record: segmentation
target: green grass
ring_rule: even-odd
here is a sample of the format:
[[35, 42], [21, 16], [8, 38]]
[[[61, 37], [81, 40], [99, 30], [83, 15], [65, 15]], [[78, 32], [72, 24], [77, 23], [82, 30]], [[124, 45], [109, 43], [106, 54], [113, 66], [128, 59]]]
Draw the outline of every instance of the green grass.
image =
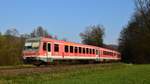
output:
[[103, 64], [99, 65], [100, 64], [96, 65], [88, 65], [90, 66], [84, 65], [81, 66], [75, 65], [62, 68], [64, 67], [57, 68], [56, 70], [48, 71], [50, 72], [36, 73], [24, 74], [14, 75], [0, 76], [0, 84], [150, 84], [150, 65], [139, 65], [121, 64]]

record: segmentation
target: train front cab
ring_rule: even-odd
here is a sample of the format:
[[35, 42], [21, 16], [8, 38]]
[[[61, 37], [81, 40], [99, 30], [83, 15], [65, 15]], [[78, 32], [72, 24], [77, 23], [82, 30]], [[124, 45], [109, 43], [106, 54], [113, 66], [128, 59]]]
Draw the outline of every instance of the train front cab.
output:
[[43, 39], [39, 38], [33, 38], [31, 39], [27, 39], [24, 46], [23, 55], [23, 59], [24, 63], [31, 64], [40, 65], [42, 63], [46, 63], [48, 61], [47, 57], [48, 59], [51, 55], [51, 42], [45, 42], [41, 40]]

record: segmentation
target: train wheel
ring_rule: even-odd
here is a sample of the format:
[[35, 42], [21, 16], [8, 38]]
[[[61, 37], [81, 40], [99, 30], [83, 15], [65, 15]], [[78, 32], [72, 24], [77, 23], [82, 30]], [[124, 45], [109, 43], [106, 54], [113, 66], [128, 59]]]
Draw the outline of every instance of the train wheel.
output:
[[93, 64], [96, 63], [92, 60], [89, 60], [88, 62], [89, 64]]
[[59, 61], [58, 60], [54, 60], [53, 63], [55, 65], [59, 65]]
[[34, 64], [33, 65], [37, 66], [38, 67], [43, 63], [40, 61], [36, 61], [32, 63]]

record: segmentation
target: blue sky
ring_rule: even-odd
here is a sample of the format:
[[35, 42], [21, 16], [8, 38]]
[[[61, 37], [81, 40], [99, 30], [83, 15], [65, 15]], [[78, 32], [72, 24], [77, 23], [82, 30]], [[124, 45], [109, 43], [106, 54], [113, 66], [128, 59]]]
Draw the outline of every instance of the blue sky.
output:
[[30, 33], [35, 28], [38, 26], [41, 26], [48, 30], [47, 31], [53, 35], [57, 35], [60, 38], [66, 37], [69, 41], [78, 42], [82, 41], [81, 40], [79, 36], [79, 33], [84, 31], [87, 26], [95, 24], [100, 24], [104, 26], [105, 27], [105, 31], [104, 42], [108, 44], [117, 44], [117, 41], [123, 26], [125, 26], [128, 22], [133, 14], [134, 10], [135, 9], [133, 0], [0, 0], [0, 31], [3, 32], [10, 28], [16, 28], [21, 33]]

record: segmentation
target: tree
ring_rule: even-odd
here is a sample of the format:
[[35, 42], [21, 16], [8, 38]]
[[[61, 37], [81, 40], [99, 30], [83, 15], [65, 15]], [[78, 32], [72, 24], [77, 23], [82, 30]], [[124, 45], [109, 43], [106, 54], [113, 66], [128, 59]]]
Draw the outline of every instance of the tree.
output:
[[93, 26], [88, 26], [84, 32], [82, 33], [80, 33], [80, 34], [82, 41], [83, 44], [91, 45], [96, 46], [100, 46], [98, 47], [103, 46], [103, 42], [104, 30], [103, 26], [97, 25], [91, 25]]
[[138, 14], [139, 12], [142, 20], [145, 24], [145, 26], [149, 28], [150, 30], [150, 21], [149, 23], [150, 20], [150, 16], [149, 18], [150, 14], [150, 0], [135, 0], [135, 4]]
[[35, 30], [31, 33], [31, 37], [47, 37], [52, 38], [52, 37], [43, 27], [39, 26], [39, 27], [36, 28], [38, 29], [33, 29]]
[[136, 26], [137, 24], [135, 22], [131, 22], [133, 23], [128, 24], [128, 26], [124, 28], [121, 32], [120, 38], [119, 41], [119, 49], [122, 54], [122, 61], [130, 63], [130, 62], [135, 63], [135, 59], [137, 58], [134, 58], [136, 54], [135, 52], [135, 48], [137, 44], [137, 40], [139, 40], [136, 38], [141, 38], [137, 35], [138, 31], [138, 30]]
[[13, 28], [6, 30], [5, 35], [8, 36], [19, 36], [19, 33], [17, 29]]
[[150, 8], [148, 4], [150, 4], [150, 0], [136, 0], [135, 3], [137, 8], [135, 9], [137, 9], [134, 15], [131, 20], [128, 24], [121, 32], [120, 38], [119, 41], [119, 49], [122, 54], [122, 61], [130, 63], [150, 63], [150, 51], [149, 53], [150, 47]]

